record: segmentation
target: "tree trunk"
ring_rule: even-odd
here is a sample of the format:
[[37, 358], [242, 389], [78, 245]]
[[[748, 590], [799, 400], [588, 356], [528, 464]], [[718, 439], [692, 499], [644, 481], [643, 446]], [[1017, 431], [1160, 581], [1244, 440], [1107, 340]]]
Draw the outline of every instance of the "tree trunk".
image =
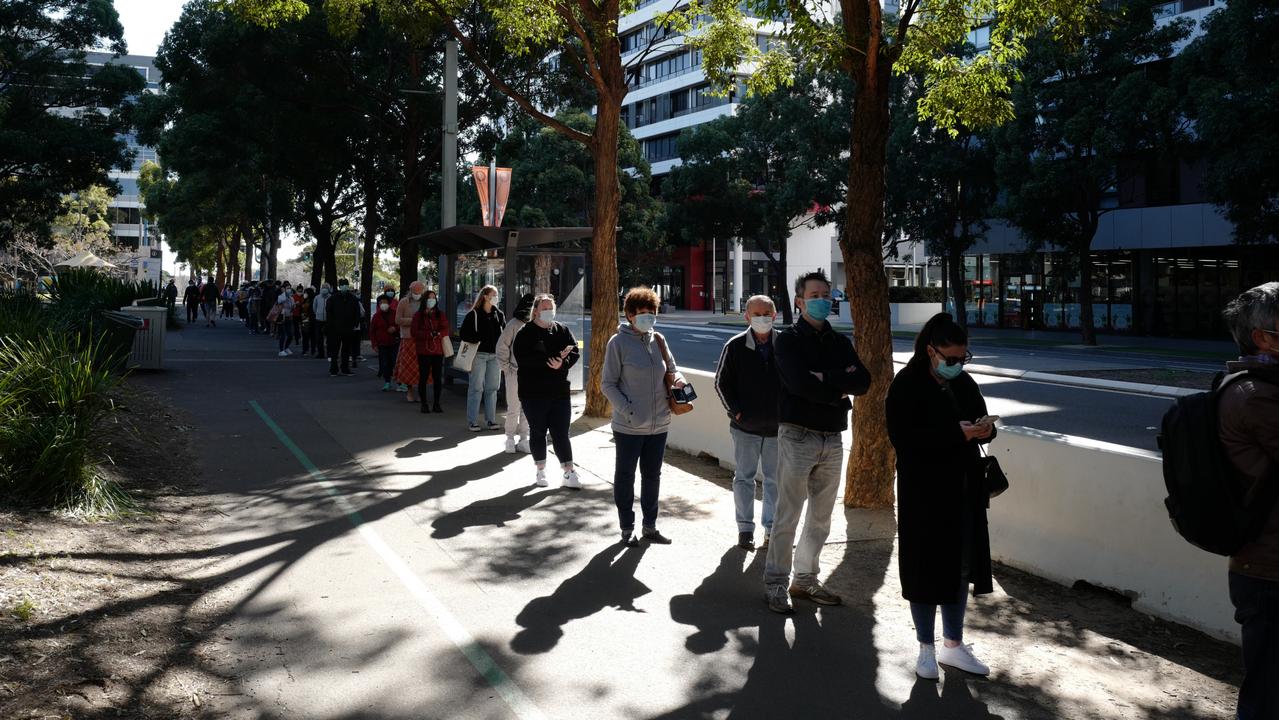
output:
[[240, 233], [243, 239], [245, 248], [245, 258], [243, 278], [246, 282], [253, 279], [253, 255], [256, 244], [254, 241], [252, 229], [249, 223], [245, 221], [241, 221], [240, 226]]
[[771, 243], [766, 243], [762, 238], [756, 237], [756, 247], [765, 257], [770, 266], [776, 273], [777, 277], [782, 280], [779, 284], [781, 295], [778, 309], [782, 315], [784, 325], [790, 325], [793, 321], [793, 303], [790, 298], [785, 269], [785, 251], [787, 240], [783, 239], [780, 244], [780, 257], [775, 256], [771, 248]]
[[551, 292], [551, 285], [552, 263], [550, 255], [538, 254], [534, 259], [533, 294], [539, 294]]
[[370, 196], [366, 189], [366, 204], [364, 218], [364, 234], [360, 270], [360, 295], [364, 307], [370, 307], [376, 249], [376, 243], [378, 227], [377, 202], [376, 194]]
[[865, 63], [875, 74], [874, 78], [855, 77], [857, 89], [850, 138], [851, 154], [848, 171], [847, 196], [847, 218], [840, 243], [846, 269], [846, 286], [852, 292], [851, 310], [857, 352], [873, 379], [868, 393], [855, 399], [853, 417], [853, 444], [847, 470], [844, 502], [847, 507], [891, 508], [894, 500], [895, 456], [886, 431], [885, 401], [894, 373], [887, 278], [883, 265], [883, 238], [886, 147], [890, 129], [889, 97], [891, 65], [882, 58], [876, 63]]
[[[402, 159], [404, 167], [404, 184], [399, 261], [399, 272], [400, 292], [404, 291], [418, 279], [420, 252], [419, 242], [416, 237], [421, 231], [421, 212], [425, 197], [423, 171], [423, 164], [420, 157], [420, 148], [423, 120], [419, 102], [413, 97], [408, 97], [405, 109], [406, 118], [403, 130]], [[408, 87], [419, 87], [421, 76], [420, 53], [414, 49], [408, 56], [409, 76]], [[442, 168], [440, 172], [455, 172], [456, 168]], [[448, 296], [441, 292], [441, 298]]]
[[962, 252], [958, 244], [952, 244], [947, 251], [947, 260], [951, 297], [954, 303], [954, 313], [956, 322], [967, 328], [966, 313], [966, 304], [967, 296], [963, 273], [963, 257]]
[[230, 253], [231, 267], [231, 287], [238, 288], [240, 284], [240, 275], [241, 269], [240, 254], [240, 250], [242, 242], [242, 234], [238, 225], [233, 231]]
[[1075, 250], [1079, 265], [1080, 295], [1080, 311], [1081, 333], [1083, 344], [1093, 346], [1098, 345], [1095, 328], [1092, 297], [1093, 277], [1090, 254], [1091, 242], [1095, 232], [1095, 223], [1091, 231], [1086, 231], [1086, 237], [1077, 241]]
[[226, 271], [226, 239], [220, 235], [218, 238], [215, 265], [215, 285], [220, 289], [225, 287]]
[[[592, 248], [592, 305], [588, 380], [585, 414], [592, 417], [607, 417], [611, 414], [610, 405], [601, 388], [602, 370], [607, 344], [618, 328], [618, 302], [619, 282], [616, 258], [616, 230], [620, 217], [619, 207], [620, 193], [617, 162], [620, 108], [624, 88], [615, 98], [600, 93], [593, 136], [593, 154], [595, 177]], [[619, 57], [615, 67], [608, 68], [609, 74], [617, 76], [610, 86], [625, 88]]]

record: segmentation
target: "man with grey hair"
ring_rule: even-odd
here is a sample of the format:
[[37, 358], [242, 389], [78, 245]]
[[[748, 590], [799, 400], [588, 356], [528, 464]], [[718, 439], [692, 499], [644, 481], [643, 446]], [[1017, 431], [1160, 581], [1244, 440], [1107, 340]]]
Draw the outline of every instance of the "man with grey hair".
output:
[[758, 470], [763, 474], [763, 504], [761, 520], [765, 532], [763, 547], [767, 547], [770, 539], [777, 498], [777, 440], [780, 398], [780, 380], [775, 362], [774, 347], [776, 309], [771, 297], [756, 294], [747, 301], [745, 313], [748, 329], [728, 340], [724, 346], [716, 371], [715, 386], [730, 421], [730, 431], [734, 444], [736, 466], [733, 485], [739, 548], [754, 551], [754, 518], [755, 480]]
[[1279, 717], [1279, 504], [1273, 501], [1279, 481], [1279, 282], [1271, 282], [1246, 291], [1228, 305], [1223, 315], [1240, 350], [1241, 359], [1227, 364], [1227, 372], [1236, 377], [1221, 390], [1218, 410], [1221, 443], [1229, 462], [1246, 491], [1245, 497], [1271, 504], [1261, 532], [1230, 558], [1229, 591], [1241, 629], [1245, 674], [1240, 690], [1237, 718], [1244, 720]]

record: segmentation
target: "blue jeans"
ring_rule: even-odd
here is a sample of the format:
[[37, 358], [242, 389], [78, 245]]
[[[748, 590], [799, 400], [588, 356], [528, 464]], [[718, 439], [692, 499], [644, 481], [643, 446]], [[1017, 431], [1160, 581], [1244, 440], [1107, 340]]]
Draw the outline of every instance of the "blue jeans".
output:
[[763, 506], [761, 521], [766, 533], [771, 533], [777, 500], [777, 438], [758, 436], [729, 427], [734, 444], [735, 470], [733, 485], [738, 533], [753, 533], [755, 527], [754, 518], [755, 478], [758, 469], [763, 471]]
[[476, 356], [469, 376], [467, 398], [467, 418], [469, 426], [477, 424], [481, 395], [483, 396], [486, 423], [495, 424], [497, 395], [501, 379], [501, 372], [495, 353], [478, 352]]
[[1256, 578], [1229, 572], [1229, 592], [1231, 600], [1236, 609], [1235, 620], [1240, 624], [1244, 667], [1244, 679], [1240, 688], [1237, 712], [1237, 720], [1259, 720], [1279, 717], [1279, 581]]
[[939, 605], [911, 602], [910, 609], [916, 630], [917, 640], [921, 643], [931, 645], [935, 643], [935, 623], [938, 606], [941, 610], [944, 639], [962, 643], [964, 621], [968, 596], [968, 579], [964, 578], [956, 602]]
[[[793, 561], [796, 584], [803, 586], [817, 582], [821, 550], [829, 534], [833, 507], [840, 489], [843, 457], [842, 434], [814, 431], [795, 425], [782, 423], [778, 436], [778, 502], [765, 567], [765, 585], [789, 585]], [[801, 513], [805, 518], [805, 525], [796, 547], [795, 538]]]
[[378, 346], [379, 370], [378, 376], [383, 379], [387, 383], [394, 383], [393, 374], [399, 351], [399, 342], [391, 344]]
[[289, 347], [292, 341], [292, 318], [286, 318], [280, 320], [277, 327], [277, 335], [279, 351], [283, 351]]
[[614, 488], [614, 499], [618, 510], [620, 527], [623, 532], [633, 531], [635, 522], [634, 503], [634, 485], [637, 463], [641, 476], [641, 493], [640, 500], [643, 528], [650, 530], [656, 529], [660, 477], [667, 437], [667, 433], [651, 435], [632, 435], [614, 431], [613, 435], [616, 449]]

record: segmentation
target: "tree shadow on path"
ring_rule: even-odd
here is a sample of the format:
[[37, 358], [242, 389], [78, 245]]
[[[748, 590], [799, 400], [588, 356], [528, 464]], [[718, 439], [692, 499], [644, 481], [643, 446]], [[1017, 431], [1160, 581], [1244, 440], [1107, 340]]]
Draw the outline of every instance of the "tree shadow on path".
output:
[[432, 523], [433, 530], [431, 537], [437, 539], [449, 539], [463, 534], [468, 527], [490, 526], [501, 527], [520, 519], [520, 515], [557, 491], [549, 489], [534, 493], [535, 485], [516, 488], [499, 496], [476, 501], [464, 507], [436, 518]]

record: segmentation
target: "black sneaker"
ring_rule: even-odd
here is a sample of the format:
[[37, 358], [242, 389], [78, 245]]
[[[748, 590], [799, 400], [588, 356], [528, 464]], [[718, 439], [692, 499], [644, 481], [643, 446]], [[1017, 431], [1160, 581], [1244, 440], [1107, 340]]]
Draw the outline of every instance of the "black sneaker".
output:
[[339, 374], [335, 371], [330, 371], [329, 373], [330, 377], [338, 377]]
[[671, 540], [663, 535], [657, 529], [644, 529], [642, 532], [642, 536], [645, 541], [655, 544], [667, 545], [672, 544]]
[[421, 404], [420, 408], [420, 412], [424, 414], [430, 414], [430, 409], [427, 404]]
[[352, 376], [355, 374], [349, 370], [345, 370], [340, 373], [343, 376]]
[[438, 402], [433, 404], [432, 411], [435, 413], [442, 413], [442, 407]]
[[747, 551], [753, 551], [756, 549], [753, 539], [753, 532], [740, 532], [739, 534], [738, 547]]
[[621, 544], [627, 547], [637, 547], [640, 545], [639, 541], [635, 536], [632, 531], [626, 530], [621, 532]]

